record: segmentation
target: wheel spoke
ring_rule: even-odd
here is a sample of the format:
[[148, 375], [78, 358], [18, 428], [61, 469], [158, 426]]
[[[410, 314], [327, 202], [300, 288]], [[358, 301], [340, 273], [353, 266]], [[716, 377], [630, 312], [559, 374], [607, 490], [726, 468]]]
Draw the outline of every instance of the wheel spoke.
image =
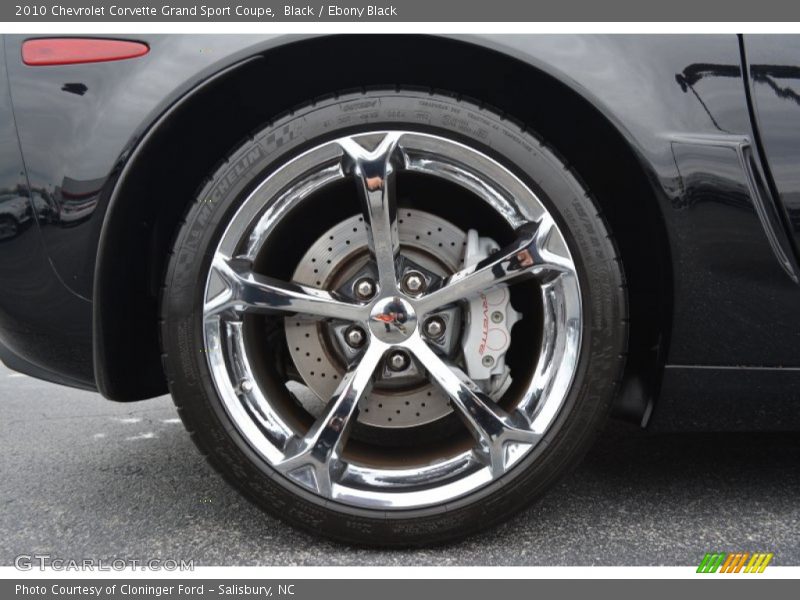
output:
[[503, 283], [510, 283], [530, 278], [548, 279], [564, 273], [574, 273], [574, 265], [570, 259], [556, 254], [546, 247], [555, 225], [551, 217], [545, 216], [538, 222], [519, 227], [517, 240], [494, 254], [478, 262], [455, 273], [446, 279], [435, 289], [418, 301], [419, 313], [426, 313], [459, 300], [470, 297]]
[[369, 245], [378, 270], [379, 284], [383, 293], [392, 293], [397, 290], [396, 262], [399, 252], [399, 237], [397, 227], [397, 212], [395, 186], [395, 174], [403, 159], [398, 145], [399, 135], [388, 133], [373, 150], [367, 150], [353, 138], [345, 138], [339, 141], [345, 153], [346, 170], [356, 177], [358, 190], [365, 222], [368, 227]]
[[372, 342], [365, 350], [360, 361], [345, 374], [322, 415], [318, 418], [304, 437], [295, 439], [287, 446], [285, 459], [276, 465], [276, 468], [299, 483], [323, 495], [330, 497], [333, 483], [344, 467], [340, 457], [356, 414], [359, 400], [368, 392], [372, 384], [374, 372], [387, 347], [379, 342]]
[[204, 311], [206, 318], [222, 314], [230, 314], [239, 315], [245, 313], [272, 314], [304, 314], [319, 317], [355, 321], [365, 318], [365, 307], [356, 304], [336, 299], [326, 291], [290, 282], [286, 282], [252, 272], [250, 261], [238, 259], [229, 259], [218, 254], [213, 261], [212, 269], [225, 284], [225, 289], [205, 304]]
[[452, 404], [478, 443], [476, 454], [490, 469], [494, 477], [506, 472], [507, 464], [507, 448], [510, 443], [534, 445], [541, 436], [529, 430], [527, 421], [518, 413], [509, 414], [494, 402], [457, 366], [440, 357], [419, 338], [412, 346], [412, 350], [428, 371], [429, 377], [450, 397]]

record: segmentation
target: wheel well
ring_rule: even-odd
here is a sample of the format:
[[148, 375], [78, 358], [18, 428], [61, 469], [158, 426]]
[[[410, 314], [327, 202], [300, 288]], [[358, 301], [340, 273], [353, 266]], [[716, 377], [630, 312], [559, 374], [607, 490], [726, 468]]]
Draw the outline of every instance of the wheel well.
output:
[[[392, 36], [392, 43], [373, 55], [362, 52], [370, 36], [331, 36], [296, 42], [269, 51], [259, 60], [249, 61], [225, 73], [186, 99], [146, 138], [115, 193], [114, 208], [104, 226], [115, 233], [103, 237], [95, 291], [98, 314], [95, 319], [96, 367], [98, 386], [107, 397], [123, 401], [141, 399], [166, 392], [158, 338], [157, 301], [170, 246], [187, 206], [216, 164], [262, 124], [304, 101], [346, 89], [389, 85], [433, 88], [473, 98], [527, 124], [557, 150], [582, 178], [599, 203], [620, 248], [629, 292], [631, 322], [628, 366], [616, 413], [641, 421], [659, 385], [661, 354], [669, 328], [671, 281], [669, 252], [663, 221], [648, 176], [634, 152], [616, 128], [585, 99], [548, 74], [498, 52], [464, 42], [428, 36]], [[339, 56], [359, 56], [358, 70], [345, 61], [318, 59]], [[568, 115], [568, 119], [553, 119], [553, 115]]]

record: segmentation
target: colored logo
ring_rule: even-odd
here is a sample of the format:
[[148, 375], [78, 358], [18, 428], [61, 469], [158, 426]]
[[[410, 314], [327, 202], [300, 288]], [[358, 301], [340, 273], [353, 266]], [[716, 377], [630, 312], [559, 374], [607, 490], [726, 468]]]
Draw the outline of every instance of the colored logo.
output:
[[766, 568], [771, 561], [774, 555], [773, 553], [745, 553], [706, 553], [703, 559], [697, 569], [696, 573], [763, 573]]

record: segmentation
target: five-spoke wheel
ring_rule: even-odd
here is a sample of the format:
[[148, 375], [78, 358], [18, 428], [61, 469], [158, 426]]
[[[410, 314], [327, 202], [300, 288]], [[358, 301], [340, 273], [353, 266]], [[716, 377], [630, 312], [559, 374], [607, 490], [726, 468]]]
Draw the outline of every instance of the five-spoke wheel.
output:
[[[323, 496], [362, 506], [405, 508], [447, 501], [501, 476], [539, 441], [564, 398], [576, 364], [581, 332], [580, 296], [575, 268], [561, 231], [536, 195], [515, 176], [484, 154], [440, 136], [392, 130], [342, 137], [313, 148], [274, 172], [262, 185], [291, 172], [280, 201], [260, 209], [265, 201], [256, 190], [238, 211], [257, 216], [246, 223], [236, 216], [224, 235], [211, 263], [204, 314], [208, 355], [216, 383], [236, 423], [277, 471]], [[464, 360], [443, 354], [420, 328], [431, 314], [527, 279], [538, 283], [544, 310], [541, 358], [520, 400], [505, 410], [465, 373]], [[390, 354], [400, 365], [413, 359], [445, 394], [474, 439], [474, 448], [457, 456], [448, 456], [402, 471], [347, 460], [344, 450], [361, 402], [370, 392], [378, 370]], [[294, 430], [259, 391], [242, 335], [242, 319], [249, 314], [278, 318], [297, 315], [354, 326], [365, 337], [358, 352], [346, 360], [346, 369], [322, 412], [307, 431]], [[277, 279], [254, 269], [259, 249], [266, 245], [278, 210], [284, 211], [341, 178], [352, 179], [365, 227], [369, 266], [376, 276], [359, 279], [363, 292], [350, 299], [338, 292]], [[443, 277], [426, 277], [405, 253], [399, 237], [397, 176], [400, 172], [416, 170], [464, 185], [504, 218], [514, 233], [513, 241], [481, 260]], [[266, 415], [275, 429], [265, 432], [250, 431]], [[365, 488], [364, 482], [378, 479], [382, 484]], [[464, 327], [480, 327], [483, 323], [466, 323]]]

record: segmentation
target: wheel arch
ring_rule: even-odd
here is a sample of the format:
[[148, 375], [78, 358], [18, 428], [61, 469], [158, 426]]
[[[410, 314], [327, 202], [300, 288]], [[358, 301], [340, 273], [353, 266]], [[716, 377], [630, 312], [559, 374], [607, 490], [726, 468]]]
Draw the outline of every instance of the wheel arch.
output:
[[[629, 293], [631, 320], [628, 364], [616, 414], [638, 421], [646, 419], [657, 391], [671, 317], [672, 275], [666, 232], [650, 170], [629, 135], [609, 110], [553, 65], [531, 64], [485, 46], [446, 38], [427, 36], [394, 36], [391, 52], [373, 56], [363, 55], [362, 68], [358, 71], [336, 61], [319, 61], [318, 56], [336, 56], [357, 50], [365, 36], [331, 36], [302, 40], [279, 46], [225, 68], [182, 97], [157, 119], [133, 150], [111, 196], [101, 233], [94, 284], [94, 329], [95, 371], [99, 390], [109, 398], [122, 401], [143, 399], [166, 392], [158, 334], [157, 299], [171, 243], [188, 204], [218, 162], [255, 129], [301, 102], [345, 89], [389, 85], [425, 87], [470, 97], [520, 121], [542, 136], [570, 165], [592, 191], [619, 245]], [[562, 127], [550, 116], [555, 111], [571, 115], [573, 127]]]

